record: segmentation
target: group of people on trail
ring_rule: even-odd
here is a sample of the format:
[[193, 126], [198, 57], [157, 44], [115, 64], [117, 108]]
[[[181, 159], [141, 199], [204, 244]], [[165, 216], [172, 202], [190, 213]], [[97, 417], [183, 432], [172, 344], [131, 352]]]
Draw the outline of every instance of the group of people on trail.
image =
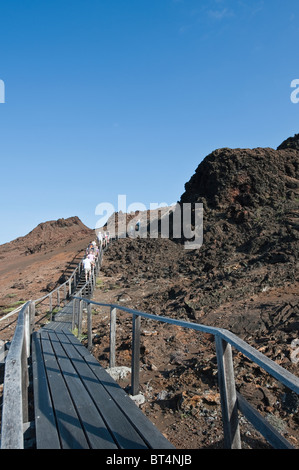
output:
[[110, 241], [110, 235], [109, 231], [104, 231], [103, 233], [99, 231], [97, 235], [99, 244], [99, 246], [104, 248], [107, 247]]
[[85, 276], [86, 282], [91, 279], [91, 272], [95, 265], [96, 259], [98, 257], [99, 253], [99, 248], [96, 243], [97, 242], [93, 241], [88, 246], [86, 250], [86, 254], [84, 259], [83, 260], [83, 265], [85, 272]]

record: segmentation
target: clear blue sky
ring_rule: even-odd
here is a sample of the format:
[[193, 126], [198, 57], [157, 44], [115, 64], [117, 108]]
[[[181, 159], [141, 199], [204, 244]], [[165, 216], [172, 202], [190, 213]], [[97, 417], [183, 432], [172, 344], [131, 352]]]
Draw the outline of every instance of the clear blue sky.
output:
[[277, 147], [284, 139], [299, 132], [299, 105], [291, 102], [291, 81], [299, 78], [298, 46], [299, 42], [299, 0], [11, 0], [0, 2], [0, 78], [5, 84], [5, 103], [0, 104], [1, 205], [0, 244], [26, 234], [41, 222], [77, 215], [89, 227], [94, 228], [99, 218], [94, 212], [98, 203], [109, 202], [117, 207], [118, 194], [127, 195], [127, 203], [140, 202], [148, 206], [151, 202], [171, 204], [179, 199], [187, 182], [203, 158], [215, 149], [222, 147]]

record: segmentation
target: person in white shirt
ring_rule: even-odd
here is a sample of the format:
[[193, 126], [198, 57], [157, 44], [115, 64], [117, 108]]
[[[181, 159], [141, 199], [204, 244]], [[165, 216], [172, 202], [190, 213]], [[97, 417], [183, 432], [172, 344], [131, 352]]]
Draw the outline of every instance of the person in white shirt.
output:
[[89, 258], [87, 256], [83, 261], [83, 266], [85, 271], [85, 275], [86, 283], [89, 279], [90, 281], [91, 273], [91, 262]]
[[91, 262], [91, 266], [94, 267], [95, 263], [95, 254], [91, 252], [87, 255], [87, 257], [90, 261]]

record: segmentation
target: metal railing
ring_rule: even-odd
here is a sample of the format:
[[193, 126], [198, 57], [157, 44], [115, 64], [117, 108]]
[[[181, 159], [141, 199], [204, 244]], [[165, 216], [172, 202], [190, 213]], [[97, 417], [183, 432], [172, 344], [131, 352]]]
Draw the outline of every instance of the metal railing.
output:
[[87, 305], [88, 350], [92, 349], [92, 321], [91, 306], [95, 305], [110, 308], [110, 344], [109, 367], [115, 367], [116, 329], [116, 314], [117, 310], [132, 314], [132, 351], [131, 374], [131, 395], [138, 394], [140, 380], [139, 376], [140, 364], [140, 319], [144, 318], [170, 324], [204, 333], [212, 334], [215, 338], [216, 354], [218, 369], [218, 380], [221, 402], [224, 439], [225, 448], [241, 449], [241, 443], [238, 414], [239, 410], [245, 417], [266, 439], [274, 448], [290, 449], [294, 448], [265, 418], [252, 407], [248, 401], [237, 392], [235, 383], [232, 346], [267, 372], [281, 383], [299, 395], [299, 378], [294, 375], [273, 361], [228, 330], [175, 319], [142, 312], [115, 304], [96, 302], [90, 299], [74, 296], [76, 302], [73, 311], [74, 318], [72, 322], [77, 323], [78, 319], [82, 319], [83, 302]]

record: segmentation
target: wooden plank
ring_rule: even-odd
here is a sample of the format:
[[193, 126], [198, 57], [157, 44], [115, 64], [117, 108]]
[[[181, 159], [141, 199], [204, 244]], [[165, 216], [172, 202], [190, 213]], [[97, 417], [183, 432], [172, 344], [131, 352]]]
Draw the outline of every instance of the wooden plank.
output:
[[61, 447], [57, 429], [56, 426], [56, 422], [54, 413], [44, 365], [39, 336], [35, 331], [32, 336], [32, 362], [33, 380], [34, 402], [35, 419], [36, 439], [36, 447], [39, 449], [58, 449]]
[[[122, 449], [147, 449], [148, 447], [125, 414], [122, 411], [90, 368], [88, 364], [78, 352], [73, 344], [77, 342], [73, 338], [73, 343], [67, 339], [72, 337], [70, 336], [58, 334], [60, 341], [68, 355], [72, 360], [74, 366], [78, 374], [84, 379], [84, 383], [110, 431], [118, 445]], [[113, 387], [117, 387], [124, 393], [117, 383], [113, 381]], [[92, 357], [85, 347], [83, 346], [88, 356]], [[81, 343], [77, 340], [79, 344]]]
[[[95, 405], [92, 398], [89, 394], [76, 370], [61, 344], [58, 338], [62, 335], [57, 336], [56, 332], [51, 332], [49, 336], [61, 370], [69, 391], [71, 395], [82, 426], [89, 442], [90, 447], [96, 449], [117, 449], [117, 446], [114, 441]], [[85, 377], [86, 371], [82, 371]]]
[[69, 340], [74, 346], [77, 351], [89, 366], [95, 375], [102, 384], [111, 397], [122, 411], [130, 423], [140, 435], [148, 447], [152, 449], [173, 449], [175, 448], [143, 413], [136, 405], [133, 401], [115, 381], [111, 377], [95, 358], [87, 350], [70, 332], [65, 331], [65, 334]]
[[57, 424], [58, 429], [61, 441], [62, 448], [73, 449], [89, 448], [89, 446], [83, 431], [81, 427], [78, 425], [79, 419], [68, 390], [63, 378], [48, 336], [47, 332], [41, 330], [41, 341], [48, 380], [51, 394], [53, 401]]
[[47, 331], [47, 332], [55, 330], [56, 331], [62, 331], [66, 329], [66, 330], [71, 331], [71, 326], [72, 328], [71, 322], [65, 321], [67, 322], [61, 321], [54, 321], [49, 323], [43, 327], [43, 331]]

